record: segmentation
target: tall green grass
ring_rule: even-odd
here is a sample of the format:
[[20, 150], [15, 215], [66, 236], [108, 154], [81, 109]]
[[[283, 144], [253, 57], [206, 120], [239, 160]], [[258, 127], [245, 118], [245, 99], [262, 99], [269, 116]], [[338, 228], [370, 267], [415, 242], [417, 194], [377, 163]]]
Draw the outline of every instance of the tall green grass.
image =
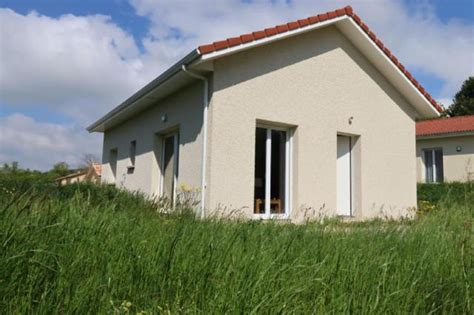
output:
[[113, 188], [82, 185], [60, 188], [50, 187], [31, 190], [19, 187], [13, 193], [11, 185], [0, 189], [0, 312], [52, 314], [59, 313], [208, 313], [438, 313], [468, 314], [473, 312], [472, 227], [474, 193], [471, 186], [465, 185], [464, 196], [440, 198], [433, 211], [413, 221], [397, 222], [376, 221], [365, 223], [351, 224], [334, 221], [302, 225], [280, 224], [276, 222], [224, 222], [217, 220], [198, 221], [189, 215], [166, 215], [157, 213], [151, 203], [138, 196], [118, 191]]

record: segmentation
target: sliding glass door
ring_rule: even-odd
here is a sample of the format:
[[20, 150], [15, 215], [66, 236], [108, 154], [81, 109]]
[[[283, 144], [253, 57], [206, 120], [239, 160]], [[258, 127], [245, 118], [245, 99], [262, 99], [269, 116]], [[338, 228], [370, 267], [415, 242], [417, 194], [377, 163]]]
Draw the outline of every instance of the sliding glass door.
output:
[[255, 156], [255, 171], [254, 194], [254, 213], [265, 217], [280, 216], [284, 216], [288, 214], [289, 204], [289, 200], [290, 148], [290, 139], [289, 130], [283, 128], [267, 127], [256, 127]]

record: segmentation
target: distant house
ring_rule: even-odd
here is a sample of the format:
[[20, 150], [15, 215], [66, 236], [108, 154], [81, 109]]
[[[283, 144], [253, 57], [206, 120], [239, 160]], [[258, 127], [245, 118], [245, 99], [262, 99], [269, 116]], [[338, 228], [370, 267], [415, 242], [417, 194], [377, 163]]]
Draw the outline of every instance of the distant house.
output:
[[60, 186], [64, 185], [81, 182], [85, 181], [89, 181], [95, 183], [100, 183], [101, 174], [102, 166], [94, 163], [89, 167], [83, 170], [78, 171], [68, 175], [57, 178], [56, 181]]
[[474, 180], [474, 115], [421, 121], [416, 124], [417, 154], [417, 166], [418, 182], [426, 182], [461, 181]]
[[175, 201], [181, 185], [196, 188], [200, 195], [200, 215], [204, 216], [216, 209], [231, 213], [236, 209], [249, 218], [282, 218], [297, 221], [309, 216], [338, 215], [363, 219], [385, 215], [395, 217], [407, 214], [406, 209], [416, 206], [415, 120], [439, 117], [440, 107], [391, 52], [350, 7], [337, 10], [201, 46], [196, 49], [88, 128], [89, 132], [104, 132], [102, 181], [155, 196], [165, 196]]

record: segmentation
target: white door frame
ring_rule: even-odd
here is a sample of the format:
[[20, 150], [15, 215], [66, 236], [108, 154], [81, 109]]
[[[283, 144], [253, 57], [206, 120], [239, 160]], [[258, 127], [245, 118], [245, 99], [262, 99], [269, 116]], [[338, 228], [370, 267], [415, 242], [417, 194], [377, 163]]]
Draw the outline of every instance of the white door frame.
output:
[[[339, 202], [339, 188], [337, 184], [336, 185], [336, 209], [337, 215], [342, 216], [346, 216], [353, 217], [353, 194], [354, 185], [353, 183], [354, 179], [353, 157], [352, 159], [353, 149], [353, 137], [349, 135], [343, 134], [337, 134], [337, 137], [344, 137], [348, 139], [349, 143], [349, 148], [348, 152], [349, 156], [349, 173], [348, 171], [349, 177], [349, 214], [341, 213]], [[336, 155], [336, 174], [337, 174], [339, 166], [338, 163], [338, 158]], [[337, 138], [336, 150], [339, 150], [339, 141]], [[336, 183], [337, 181], [339, 176], [336, 175]]]
[[[254, 217], [260, 219], [284, 219], [289, 218], [292, 201], [292, 150], [293, 132], [291, 128], [279, 127], [262, 124], [257, 124], [256, 128], [261, 128], [266, 129], [266, 152], [265, 160], [266, 158], [265, 169], [265, 213], [261, 214], [254, 213]], [[285, 149], [285, 200], [284, 213], [278, 214], [271, 214], [271, 143], [271, 136], [273, 130], [286, 131]], [[255, 199], [253, 202], [255, 208]]]
[[163, 197], [164, 195], [164, 174], [165, 152], [165, 143], [166, 139], [173, 137], [174, 144], [173, 151], [173, 182], [172, 186], [173, 196], [172, 205], [174, 209], [176, 202], [176, 193], [177, 189], [176, 186], [178, 173], [178, 150], [179, 146], [178, 142], [179, 138], [179, 132], [177, 131], [162, 136], [161, 164], [160, 177], [160, 196]]

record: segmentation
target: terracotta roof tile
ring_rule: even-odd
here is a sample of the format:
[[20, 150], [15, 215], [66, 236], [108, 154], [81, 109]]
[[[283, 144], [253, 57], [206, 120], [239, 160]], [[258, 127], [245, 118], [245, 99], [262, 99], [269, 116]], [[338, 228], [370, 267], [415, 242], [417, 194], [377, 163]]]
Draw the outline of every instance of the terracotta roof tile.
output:
[[309, 25], [309, 23], [308, 19], [300, 19], [297, 21], [299, 25], [299, 27], [303, 27]]
[[221, 40], [223, 41], [218, 41], [213, 43], [213, 44], [215, 48], [215, 50], [221, 50], [229, 47], [228, 46], [227, 40]]
[[243, 44], [244, 43], [250, 42], [254, 40], [254, 38], [252, 34], [244, 34], [240, 36], [240, 38]]
[[370, 30], [368, 34], [371, 39], [375, 41], [376, 39], [376, 35], [371, 31]]
[[360, 18], [357, 14], [354, 13], [352, 7], [346, 5], [346, 7], [321, 14], [311, 16], [305, 19], [301, 19], [273, 27], [264, 29], [263, 31], [257, 31], [250, 34], [244, 34], [238, 37], [230, 38], [222, 41], [218, 41], [211, 44], [203, 45], [198, 47], [198, 52], [202, 55], [236, 46], [276, 35], [277, 34], [297, 29], [306, 27], [309, 25], [340, 17], [346, 15], [354, 21], [382, 51], [399, 69], [413, 84], [420, 92], [440, 113], [444, 110], [441, 107], [412, 76], [400, 62], [373, 32], [369, 28]]
[[384, 46], [382, 42], [378, 39], [376, 39], [375, 42], [378, 47], [383, 50]]
[[277, 27], [273, 27], [271, 28], [266, 28], [264, 31], [267, 37], [272, 36], [278, 33], [277, 29], [275, 28]]
[[367, 24], [366, 24], [363, 22], [360, 24], [363, 30], [367, 33], [369, 32], [369, 28], [368, 28]]
[[239, 45], [242, 43], [240, 37], [233, 37], [235, 38], [231, 38], [227, 39], [227, 40], [229, 47], [231, 47]]
[[280, 33], [287, 32], [289, 29], [287, 25], [285, 24], [281, 25], [276, 26], [276, 28], [279, 34]]
[[296, 29], [300, 27], [297, 21], [293, 21], [295, 22], [291, 22], [287, 23], [287, 26], [289, 30], [291, 30]]
[[346, 12], [344, 8], [342, 9], [338, 9], [335, 11], [337, 16], [342, 16], [346, 14]]
[[327, 14], [329, 19], [332, 19], [337, 17], [338, 16], [336, 12], [334, 11], [329, 12]]
[[198, 47], [199, 50], [201, 54], [205, 54], [215, 51], [215, 48], [213, 44], [208, 44], [206, 45], [202, 45]]
[[474, 115], [467, 116], [463, 116], [444, 118], [429, 120], [421, 121], [416, 123], [416, 136], [426, 136], [444, 134], [458, 133], [469, 132], [474, 132]]
[[308, 18], [308, 20], [310, 24], [314, 24], [320, 22], [320, 18], [317, 16], [312, 16]]
[[264, 31], [257, 31], [252, 33], [254, 38], [254, 40], [256, 40], [261, 39], [266, 37], [266, 35]]
[[357, 14], [353, 14], [352, 19], [353, 17], [353, 19], [357, 24], [361, 24], [362, 22], [360, 18]]
[[328, 19], [329, 19], [328, 14], [326, 13], [322, 14], [317, 15], [317, 16], [319, 20], [320, 21], [324, 21]]

